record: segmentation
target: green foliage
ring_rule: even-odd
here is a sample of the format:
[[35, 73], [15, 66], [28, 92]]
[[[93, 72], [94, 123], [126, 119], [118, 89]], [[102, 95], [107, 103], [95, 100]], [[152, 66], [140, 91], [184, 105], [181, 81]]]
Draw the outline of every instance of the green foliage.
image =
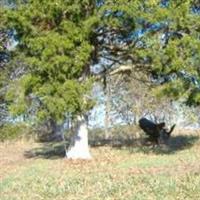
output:
[[194, 88], [196, 89], [193, 89], [190, 95], [190, 98], [189, 98], [187, 103], [190, 105], [198, 105], [199, 107], [200, 103], [200, 89]]
[[188, 85], [185, 81], [185, 83], [180, 79], [178, 79], [163, 85], [158, 88], [154, 89], [155, 94], [159, 97], [159, 96], [161, 97], [165, 95], [166, 94], [168, 94], [168, 97], [174, 98], [178, 100], [178, 99], [182, 97], [182, 98], [186, 97], [187, 99], [187, 93], [184, 94], [184, 92], [188, 89]]
[[93, 49], [91, 38], [94, 34], [93, 29], [98, 23], [98, 18], [93, 15], [95, 12], [94, 2], [89, 0], [81, 1], [67, 1], [61, 0], [53, 2], [49, 0], [44, 3], [38, 0], [26, 3], [19, 3], [14, 10], [7, 10], [6, 14], [8, 27], [15, 29], [18, 35], [19, 43], [17, 47], [17, 54], [14, 55], [16, 59], [23, 60], [27, 67], [27, 73], [18, 80], [13, 82], [9, 92], [8, 91], [7, 98], [10, 103], [10, 109], [13, 114], [17, 114], [26, 113], [31, 105], [33, 98], [37, 98], [40, 104], [36, 114], [39, 120], [43, 120], [52, 118], [59, 122], [64, 119], [66, 113], [70, 113], [74, 116], [85, 112], [91, 108], [92, 104], [87, 98], [90, 90], [92, 81], [89, 77], [83, 78], [84, 71], [88, 69], [91, 61], [91, 57]]
[[2, 7], [0, 7], [0, 14], [1, 18], [0, 23], [0, 30], [6, 26], [4, 26], [5, 22], [5, 9]]
[[[92, 81], [87, 73], [92, 62], [98, 60], [100, 55], [104, 55], [106, 51], [106, 57], [117, 58], [118, 63], [130, 61], [144, 73], [151, 74], [164, 77], [169, 76], [176, 75], [175, 79], [159, 88], [160, 94], [178, 98], [183, 95], [192, 104], [198, 104], [200, 100], [199, 95], [199, 91], [194, 83], [179, 76], [180, 71], [188, 74], [199, 81], [200, 77], [199, 65], [200, 63], [200, 42], [199, 38], [200, 22], [200, 15], [192, 12], [192, 7], [196, 2], [191, 0], [179, 1], [170, 1], [168, 6], [162, 6], [159, 0], [144, 1], [136, 0], [121, 0], [117, 1], [113, 0], [105, 1], [103, 5], [98, 7], [95, 0], [82, 0], [68, 1], [60, 0], [54, 1], [48, 0], [44, 2], [37, 0], [32, 0], [27, 2], [17, 1], [15, 9], [8, 9], [3, 11], [6, 27], [16, 30], [19, 42], [16, 52], [11, 55], [14, 61], [19, 60], [26, 64], [26, 73], [18, 80], [13, 82], [7, 96], [10, 104], [10, 110], [14, 113], [18, 115], [24, 112], [28, 112], [29, 108], [34, 105], [32, 102], [37, 98], [39, 105], [35, 110], [39, 120], [44, 119], [53, 118], [58, 122], [63, 120], [66, 113], [70, 113], [74, 116], [85, 112], [92, 107], [93, 103], [88, 99]], [[143, 35], [133, 37], [136, 31], [143, 31]]]
[[18, 139], [23, 136], [25, 136], [30, 135], [32, 130], [31, 129], [28, 125], [21, 123], [15, 124], [9, 123], [8, 123], [4, 124], [4, 125], [0, 127], [0, 140], [1, 142], [4, 141]]
[[[128, 57], [136, 66], [140, 66], [140, 70], [146, 73], [152, 73], [163, 77], [177, 74], [179, 77], [179, 72], [181, 71], [189, 75], [199, 81], [200, 77], [199, 64], [200, 66], [200, 42], [199, 38], [200, 22], [200, 15], [196, 13], [192, 12], [192, 8], [195, 4], [195, 1], [188, 0], [182, 1], [169, 1], [169, 5], [161, 6], [161, 1], [159, 0], [146, 1], [134, 0], [129, 1], [125, 0], [115, 1], [105, 1], [105, 5], [101, 7], [102, 15], [107, 11], [107, 13], [104, 17], [104, 23], [110, 30], [111, 33], [115, 32], [118, 36], [122, 35], [128, 40], [126, 48], [117, 46], [117, 45], [111, 42], [114, 46], [110, 52], [113, 56], [119, 57], [121, 50], [125, 54], [119, 59], [120, 63], [123, 59], [126, 61]], [[177, 98], [177, 93], [187, 93], [188, 100], [195, 99], [196, 102], [200, 100], [192, 94], [196, 96], [199, 91], [192, 92], [194, 87], [199, 87], [199, 85], [194, 86], [194, 82], [188, 80], [187, 87], [185, 85], [186, 80], [182, 77], [177, 81], [167, 84], [168, 89], [161, 93]], [[143, 31], [143, 34], [138, 37], [133, 34], [138, 31]], [[173, 89], [176, 85], [177, 82], [177, 91]]]

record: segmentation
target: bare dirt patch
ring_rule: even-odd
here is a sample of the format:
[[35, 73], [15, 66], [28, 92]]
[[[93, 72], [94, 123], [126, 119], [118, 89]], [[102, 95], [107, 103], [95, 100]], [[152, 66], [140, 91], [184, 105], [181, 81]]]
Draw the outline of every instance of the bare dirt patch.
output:
[[16, 141], [12, 142], [8, 142], [0, 143], [0, 179], [8, 173], [14, 170], [17, 170], [17, 168], [24, 165], [30, 161], [24, 157], [24, 152], [32, 147], [38, 146], [38, 144], [33, 142], [23, 141]]

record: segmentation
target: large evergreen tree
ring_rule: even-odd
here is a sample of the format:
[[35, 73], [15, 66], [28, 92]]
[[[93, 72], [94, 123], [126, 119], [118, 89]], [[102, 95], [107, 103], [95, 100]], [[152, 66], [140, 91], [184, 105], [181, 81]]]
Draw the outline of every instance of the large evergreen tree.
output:
[[[138, 70], [151, 75], [157, 83], [161, 83], [159, 94], [170, 95], [174, 98], [185, 97], [190, 104], [200, 104], [200, 86], [199, 82], [200, 72], [199, 68], [200, 60], [200, 43], [199, 38], [200, 26], [199, 3], [194, 0], [176, 0], [172, 1], [164, 0], [151, 0], [147, 1], [135, 0], [108, 0], [104, 1], [86, 0], [62, 0], [50, 1], [29, 0], [16, 4], [13, 8], [6, 11], [7, 29], [16, 31], [19, 43], [16, 50], [12, 54], [12, 62], [21, 63], [26, 67], [26, 73], [16, 80], [10, 83], [10, 90], [7, 95], [10, 105], [10, 110], [18, 115], [29, 112], [31, 107], [35, 107], [35, 116], [38, 121], [53, 120], [57, 123], [62, 122], [67, 114], [73, 117], [77, 116], [78, 123], [77, 130], [87, 135], [84, 115], [91, 107], [91, 103], [87, 97], [91, 86], [89, 75], [89, 65], [103, 61], [106, 66], [104, 71], [113, 69], [111, 68], [123, 63], [132, 65], [132, 70]], [[72, 150], [67, 156], [76, 158], [81, 151]], [[75, 148], [80, 145], [76, 143], [80, 136], [75, 139]], [[87, 140], [83, 141], [83, 146], [87, 146]]]
[[[18, 42], [17, 48], [13, 55], [13, 61], [23, 63], [26, 67], [26, 73], [18, 79], [10, 83], [10, 89], [7, 95], [7, 99], [10, 103], [9, 107], [12, 113], [18, 115], [29, 112], [32, 107], [34, 107], [37, 122], [49, 120], [61, 123], [64, 121], [67, 114], [74, 118], [78, 117], [77, 131], [84, 129], [84, 135], [79, 135], [79, 139], [87, 136], [84, 116], [87, 111], [91, 107], [91, 103], [88, 97], [91, 85], [91, 79], [87, 76], [93, 54], [94, 48], [92, 43], [92, 39], [94, 34], [93, 30], [98, 23], [98, 19], [95, 15], [95, 5], [93, 1], [89, 0], [63, 1], [65, 0], [52, 1], [50, 0], [42, 2], [38, 0], [33, 0], [26, 3], [16, 4], [15, 8], [7, 10], [6, 14], [7, 18], [8, 29], [13, 29], [17, 32]], [[84, 145], [85, 151], [88, 151], [87, 146], [87, 139], [84, 139], [82, 149]], [[84, 149], [81, 158], [90, 157], [89, 152], [84, 154]], [[70, 154], [69, 157], [75, 156]]]

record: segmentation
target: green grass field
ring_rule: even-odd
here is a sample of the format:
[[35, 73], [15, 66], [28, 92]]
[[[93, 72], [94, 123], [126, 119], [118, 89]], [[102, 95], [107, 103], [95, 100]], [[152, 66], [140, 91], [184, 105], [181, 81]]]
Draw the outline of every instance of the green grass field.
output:
[[[186, 199], [196, 200], [200, 199], [200, 146], [199, 133], [195, 133], [187, 133], [187, 135], [178, 135], [176, 140], [172, 141], [172, 150], [164, 151], [160, 149], [153, 150], [148, 147], [130, 147], [113, 148], [109, 146], [97, 147], [92, 147], [91, 151], [93, 158], [91, 161], [73, 161], [63, 158], [59, 144], [42, 144], [21, 141], [9, 143], [0, 143], [0, 200], [87, 200], [169, 200], [188, 200]], [[32, 155], [28, 157], [28, 151]]]

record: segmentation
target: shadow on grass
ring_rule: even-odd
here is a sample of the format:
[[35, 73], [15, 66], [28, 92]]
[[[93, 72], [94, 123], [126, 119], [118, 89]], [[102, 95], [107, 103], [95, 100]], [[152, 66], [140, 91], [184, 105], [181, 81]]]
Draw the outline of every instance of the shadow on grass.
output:
[[[70, 140], [65, 141], [67, 142], [45, 142], [41, 143], [41, 147], [34, 148], [30, 150], [24, 152], [24, 156], [27, 158], [36, 158], [53, 159], [57, 159], [65, 157], [66, 150], [69, 146], [69, 142]], [[120, 147], [124, 146], [129, 147], [134, 145], [132, 144], [136, 142], [134, 141], [136, 140], [119, 138], [117, 139], [107, 139], [99, 138], [99, 137], [94, 140], [90, 140], [89, 143], [90, 147], [93, 147], [108, 146], [120, 148]]]
[[[164, 146], [158, 146], [153, 148], [152, 146], [148, 146], [143, 144], [143, 139], [123, 138], [118, 138], [106, 139], [98, 138], [89, 142], [90, 146], [96, 148], [94, 147], [109, 146], [115, 148], [122, 149], [126, 149], [130, 151], [130, 153], [139, 152], [141, 152], [147, 154], [151, 153], [160, 154], [171, 154], [184, 149], [191, 148], [198, 140], [199, 142], [199, 136], [189, 135], [191, 136], [181, 135], [177, 135], [179, 136], [174, 136], [170, 138], [169, 144]], [[65, 142], [54, 142], [42, 143], [42, 147], [35, 148], [25, 152], [24, 155], [27, 158], [36, 158], [53, 159], [57, 159], [65, 157], [65, 153], [66, 147], [67, 149], [69, 145], [69, 141]]]
[[25, 152], [24, 155], [27, 158], [39, 158], [52, 159], [56, 159], [65, 157], [65, 149], [69, 144], [69, 142], [63, 143], [65, 142], [44, 142], [41, 147], [38, 147]]
[[169, 142], [167, 145], [163, 145], [155, 147], [145, 146], [144, 145], [142, 146], [130, 149], [129, 148], [130, 152], [142, 152], [148, 154], [148, 153], [163, 154], [172, 154], [182, 150], [191, 148], [194, 144], [200, 140], [199, 136], [190, 135], [179, 135], [177, 136], [173, 136], [171, 137]]
[[124, 138], [118, 137], [120, 138], [109, 138], [111, 139], [98, 138], [94, 140], [90, 140], [89, 143], [91, 147], [96, 147], [107, 146], [114, 147], [118, 148], [126, 146], [127, 147], [134, 146], [137, 142], [137, 140], [132, 138]]
[[154, 147], [150, 144], [148, 144], [144, 142], [146, 138], [140, 138], [136, 139], [132, 138], [125, 138], [105, 139], [101, 139], [95, 140], [90, 142], [92, 147], [109, 146], [120, 149], [128, 149], [131, 153], [138, 152], [148, 153], [163, 154], [171, 154], [185, 149], [190, 148], [197, 142], [200, 140], [199, 136], [195, 135], [180, 135], [176, 136], [172, 136], [170, 139], [168, 144]]

